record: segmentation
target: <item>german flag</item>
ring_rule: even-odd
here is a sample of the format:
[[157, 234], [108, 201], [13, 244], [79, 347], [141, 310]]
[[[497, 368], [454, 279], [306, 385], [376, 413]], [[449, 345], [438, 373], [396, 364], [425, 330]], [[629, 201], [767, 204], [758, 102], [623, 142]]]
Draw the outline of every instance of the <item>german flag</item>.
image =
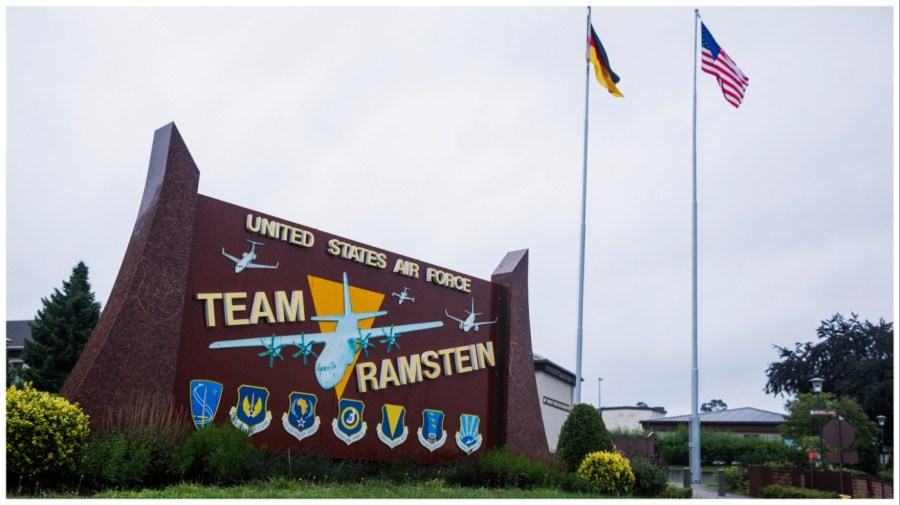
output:
[[590, 28], [590, 37], [588, 41], [589, 47], [588, 46], [589, 58], [594, 67], [597, 80], [604, 87], [613, 95], [619, 97], [624, 97], [616, 86], [620, 79], [616, 73], [611, 69], [607, 55], [601, 43], [592, 26]]

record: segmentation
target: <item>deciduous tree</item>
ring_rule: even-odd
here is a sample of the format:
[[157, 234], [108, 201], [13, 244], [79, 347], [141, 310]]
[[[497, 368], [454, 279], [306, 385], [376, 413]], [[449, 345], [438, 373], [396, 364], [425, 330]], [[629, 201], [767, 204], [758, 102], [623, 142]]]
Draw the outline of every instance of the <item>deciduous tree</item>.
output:
[[847, 396], [854, 399], [872, 421], [879, 415], [886, 415], [885, 437], [886, 441], [892, 440], [893, 412], [893, 324], [882, 319], [877, 324], [859, 321], [856, 313], [848, 320], [838, 313], [829, 320], [823, 321], [817, 330], [818, 342], [796, 343], [793, 349], [786, 347], [774, 346], [779, 355], [779, 362], [771, 363], [766, 372], [768, 380], [764, 390], [767, 394], [792, 396], [811, 391], [810, 379], [817, 377], [824, 379], [824, 390], [840, 397]]
[[[838, 398], [834, 393], [822, 393], [819, 400], [814, 393], [804, 393], [786, 403], [788, 414], [785, 424], [780, 427], [781, 436], [785, 439], [792, 440], [799, 449], [805, 451], [819, 451], [818, 417], [810, 413], [815, 410], [834, 410], [845, 421], [853, 427], [856, 441], [844, 451], [854, 451], [858, 453], [859, 461], [858, 468], [870, 474], [876, 474], [878, 470], [878, 462], [879, 434], [877, 426], [853, 399], [846, 396]], [[826, 445], [826, 452], [837, 452], [838, 448]], [[822, 416], [823, 425], [835, 417]]]
[[705, 413], [719, 412], [727, 410], [728, 406], [723, 400], [719, 399], [714, 399], [709, 402], [701, 404], [700, 408], [700, 412]]

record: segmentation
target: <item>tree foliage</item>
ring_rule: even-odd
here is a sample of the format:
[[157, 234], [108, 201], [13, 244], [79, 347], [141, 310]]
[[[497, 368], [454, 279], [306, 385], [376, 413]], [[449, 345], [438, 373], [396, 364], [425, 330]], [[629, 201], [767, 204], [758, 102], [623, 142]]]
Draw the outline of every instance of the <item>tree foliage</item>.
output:
[[23, 371], [23, 380], [32, 382], [34, 388], [53, 393], [58, 392], [71, 372], [100, 315], [100, 303], [96, 301], [88, 279], [88, 267], [80, 261], [73, 269], [69, 280], [63, 282], [62, 291], [55, 288], [49, 299], [42, 297], [43, 308], [39, 310], [31, 327], [32, 341], [26, 340], [22, 354], [22, 361], [29, 367]]
[[860, 321], [855, 313], [849, 320], [838, 314], [823, 322], [817, 330], [818, 342], [796, 343], [793, 349], [786, 347], [774, 346], [779, 355], [779, 362], [771, 363], [766, 372], [768, 380], [764, 390], [767, 394], [792, 396], [811, 391], [810, 379], [817, 377], [824, 379], [824, 390], [833, 393], [839, 397], [848, 396], [856, 401], [871, 420], [880, 414], [888, 417], [885, 429], [885, 440], [892, 440], [890, 429], [893, 424], [893, 324], [882, 319], [876, 324]]
[[568, 472], [575, 472], [588, 453], [599, 451], [614, 451], [612, 436], [606, 428], [601, 416], [595, 408], [587, 404], [578, 404], [570, 412], [561, 429], [557, 445], [557, 457], [566, 465]]
[[[818, 417], [811, 414], [811, 410], [836, 410], [839, 416], [853, 427], [855, 435], [854, 443], [844, 451], [854, 451], [858, 453], [859, 460], [858, 469], [876, 475], [878, 467], [879, 429], [855, 400], [847, 396], [839, 397], [831, 393], [822, 393], [820, 399], [814, 393], [804, 393], [786, 403], [786, 408], [789, 414], [780, 429], [782, 437], [793, 441], [800, 451], [819, 451]], [[835, 418], [825, 415], [822, 419], [822, 425]], [[826, 445], [826, 452], [837, 452], [837, 448]]]
[[723, 400], [719, 399], [712, 399], [711, 401], [701, 404], [700, 408], [700, 412], [704, 413], [708, 413], [719, 412], [727, 410], [728, 406]]

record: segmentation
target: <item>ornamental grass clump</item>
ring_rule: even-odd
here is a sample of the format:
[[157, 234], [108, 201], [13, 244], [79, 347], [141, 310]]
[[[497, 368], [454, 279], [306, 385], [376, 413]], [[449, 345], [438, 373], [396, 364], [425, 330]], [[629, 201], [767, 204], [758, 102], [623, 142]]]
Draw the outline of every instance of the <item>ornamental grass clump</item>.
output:
[[587, 455], [578, 468], [577, 474], [602, 494], [616, 496], [626, 496], [631, 495], [634, 489], [636, 479], [628, 460], [616, 452], [597, 451]]
[[9, 387], [6, 392], [7, 426], [7, 470], [11, 477], [31, 482], [50, 477], [55, 481], [72, 474], [80, 463], [82, 446], [89, 435], [89, 418], [80, 408], [64, 399], [32, 388], [31, 383], [26, 383], [20, 388], [14, 385]]

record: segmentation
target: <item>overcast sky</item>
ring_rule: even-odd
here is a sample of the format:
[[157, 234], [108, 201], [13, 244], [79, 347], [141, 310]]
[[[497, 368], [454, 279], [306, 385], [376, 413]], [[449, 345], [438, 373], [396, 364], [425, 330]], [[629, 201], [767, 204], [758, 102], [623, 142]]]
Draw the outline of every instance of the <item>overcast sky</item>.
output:
[[[97, 298], [105, 306], [131, 234], [141, 199], [154, 130], [174, 120], [200, 170], [202, 194], [487, 280], [507, 251], [529, 248], [533, 350], [574, 372], [585, 101], [585, 7], [363, 8], [6, 8], [6, 320], [31, 319], [79, 260], [86, 262]], [[896, 1], [865, 7], [699, 7], [710, 32], [751, 80], [739, 110], [725, 102], [713, 76], [698, 75], [700, 402], [722, 398], [730, 408], [753, 407], [782, 413], [785, 398], [764, 395], [766, 365], [778, 359], [774, 347], [816, 340], [815, 329], [835, 313], [896, 320], [897, 59]], [[594, 5], [593, 21], [625, 98], [614, 98], [590, 76], [583, 401], [597, 405], [600, 376], [603, 406], [662, 405], [671, 416], [691, 413], [691, 198], [694, 7], [626, 7]]]

